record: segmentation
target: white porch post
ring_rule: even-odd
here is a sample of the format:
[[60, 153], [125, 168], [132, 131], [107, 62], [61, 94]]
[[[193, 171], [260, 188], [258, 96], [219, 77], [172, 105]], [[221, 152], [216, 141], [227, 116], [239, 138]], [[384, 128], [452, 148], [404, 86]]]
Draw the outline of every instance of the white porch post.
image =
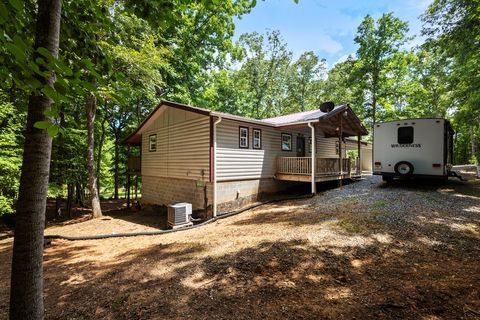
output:
[[217, 217], [217, 136], [216, 127], [222, 120], [221, 116], [214, 122], [213, 127], [213, 217]]
[[315, 179], [316, 171], [316, 140], [315, 129], [314, 125], [310, 122], [309, 121], [308, 125], [311, 129], [311, 193], [314, 194], [316, 193], [316, 183]]
[[357, 140], [358, 138], [358, 166], [357, 164], [358, 169], [358, 173], [361, 177], [362, 173], [362, 166], [361, 145], [361, 135], [358, 135]]
[[344, 113], [340, 114], [339, 137], [339, 163], [340, 179], [338, 180], [339, 186], [342, 186], [343, 172], [343, 156], [342, 152], [343, 152], [342, 148], [343, 134], [343, 114]]

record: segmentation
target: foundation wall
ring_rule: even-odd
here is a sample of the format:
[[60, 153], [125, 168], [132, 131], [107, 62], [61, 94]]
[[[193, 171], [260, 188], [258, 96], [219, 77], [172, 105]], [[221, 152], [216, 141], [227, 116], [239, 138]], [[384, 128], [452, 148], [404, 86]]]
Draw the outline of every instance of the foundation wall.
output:
[[[164, 177], [142, 176], [142, 203], [147, 204], [168, 205], [173, 203], [184, 202], [192, 203], [192, 210], [200, 210], [205, 208], [205, 193], [204, 188], [206, 185], [207, 204], [210, 211], [213, 200], [213, 183], [206, 183], [202, 185], [194, 180]], [[270, 178], [265, 178], [263, 179], [258, 179], [217, 182], [218, 212], [228, 212], [245, 206], [265, 198], [270, 195], [281, 192], [300, 184], [296, 182], [280, 181]]]
[[297, 184], [284, 181], [279, 181], [272, 178], [266, 178], [262, 179], [257, 179], [234, 181], [223, 181], [217, 183], [218, 212], [234, 210], [262, 199], [269, 195], [284, 191]]
[[182, 179], [167, 177], [144, 176], [142, 178], [142, 202], [146, 204], [151, 204], [166, 205], [179, 202], [187, 202], [192, 204], [192, 210], [204, 209], [205, 205], [205, 192], [204, 188], [206, 187], [206, 193], [208, 200], [208, 205], [212, 205], [212, 186], [210, 183], [187, 179]]

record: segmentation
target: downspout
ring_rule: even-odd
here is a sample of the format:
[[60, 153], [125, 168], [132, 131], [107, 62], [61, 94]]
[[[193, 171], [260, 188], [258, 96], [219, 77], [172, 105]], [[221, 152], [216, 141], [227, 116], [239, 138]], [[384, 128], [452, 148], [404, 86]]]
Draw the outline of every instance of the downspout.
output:
[[213, 217], [217, 217], [217, 162], [217, 145], [216, 128], [217, 124], [218, 124], [222, 121], [222, 117], [218, 117], [218, 119], [214, 122], [213, 127]]
[[308, 125], [311, 129], [311, 180], [311, 193], [314, 194], [316, 193], [316, 183], [315, 179], [316, 171], [316, 142], [315, 128], [310, 121], [309, 123], [308, 121]]

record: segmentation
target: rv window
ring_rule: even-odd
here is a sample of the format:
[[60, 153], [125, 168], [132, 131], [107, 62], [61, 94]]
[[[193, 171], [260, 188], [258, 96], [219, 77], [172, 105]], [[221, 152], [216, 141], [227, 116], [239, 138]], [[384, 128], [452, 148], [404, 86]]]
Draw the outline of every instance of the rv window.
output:
[[239, 127], [239, 147], [242, 148], [248, 148], [248, 128], [244, 127]]
[[401, 144], [409, 144], [413, 143], [414, 139], [414, 128], [411, 126], [407, 126], [409, 127], [399, 127], [398, 130], [398, 143]]
[[157, 135], [155, 134], [153, 134], [149, 136], [149, 152], [153, 152], [156, 151], [156, 141]]

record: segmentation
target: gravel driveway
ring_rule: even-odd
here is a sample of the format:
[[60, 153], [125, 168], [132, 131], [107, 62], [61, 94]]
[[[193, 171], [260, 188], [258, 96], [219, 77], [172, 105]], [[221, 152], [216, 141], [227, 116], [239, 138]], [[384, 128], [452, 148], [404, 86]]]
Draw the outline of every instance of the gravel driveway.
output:
[[[444, 185], [415, 181], [397, 181], [387, 185], [377, 177], [369, 177], [361, 181], [323, 192], [312, 198], [266, 205], [197, 229], [162, 236], [125, 238], [73, 242], [55, 241], [45, 252], [45, 288], [46, 318], [52, 319], [351, 319], [480, 319], [480, 180], [465, 182], [453, 180]], [[54, 228], [54, 233], [66, 234], [117, 229], [118, 231], [151, 229], [152, 225], [145, 225], [140, 213], [131, 213], [123, 221], [121, 216], [113, 216], [106, 219], [85, 221]], [[12, 239], [0, 240], [0, 319], [6, 318]]]

